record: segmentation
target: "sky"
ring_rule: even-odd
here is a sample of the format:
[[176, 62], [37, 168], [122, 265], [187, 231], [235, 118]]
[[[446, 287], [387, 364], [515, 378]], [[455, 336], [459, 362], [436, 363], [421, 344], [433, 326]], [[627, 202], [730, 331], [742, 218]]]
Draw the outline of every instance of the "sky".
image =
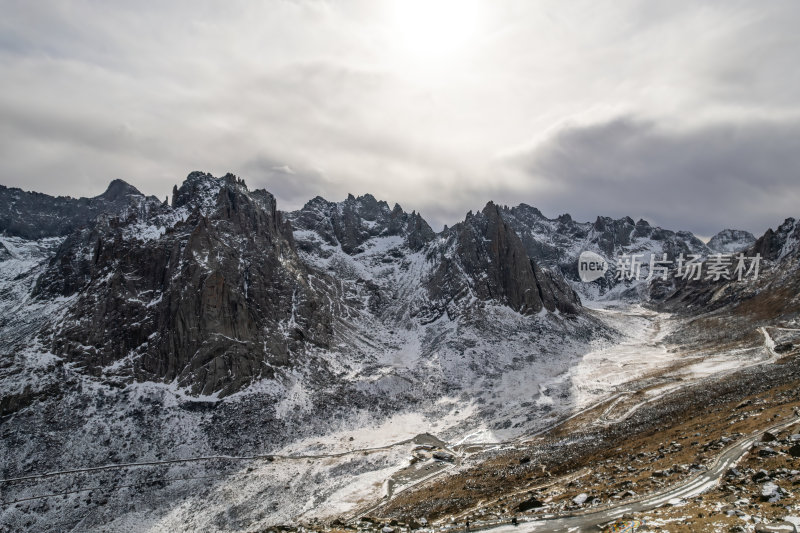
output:
[[145, 193], [164, 197], [192, 170], [238, 174], [253, 188], [265, 188], [277, 196], [280, 209], [295, 210], [317, 195], [336, 201], [366, 193], [422, 214], [436, 230], [493, 200], [499, 204], [536, 206], [551, 218], [567, 212], [579, 220], [594, 220], [597, 215], [640, 218], [671, 229], [686, 229], [706, 238], [724, 228], [746, 229], [758, 235], [790, 216], [800, 217], [800, 31], [800, 3], [791, 1], [574, 1], [434, 0], [149, 2], [0, 0], [0, 184], [57, 195], [96, 196], [115, 178], [124, 179]]

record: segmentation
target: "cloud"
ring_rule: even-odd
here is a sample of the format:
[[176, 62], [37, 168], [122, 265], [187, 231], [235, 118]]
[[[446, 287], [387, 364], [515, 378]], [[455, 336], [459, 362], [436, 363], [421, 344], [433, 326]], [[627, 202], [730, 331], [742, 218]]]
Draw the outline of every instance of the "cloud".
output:
[[[422, 213], [434, 227], [454, 223], [489, 200], [512, 204], [525, 201], [553, 213], [569, 212], [591, 220], [597, 213], [638, 215], [704, 233], [737, 224], [757, 232], [790, 213], [799, 185], [777, 179], [794, 173], [789, 140], [776, 138], [800, 116], [800, 75], [794, 67], [800, 36], [794, 27], [800, 8], [795, 2], [693, 2], [594, 1], [482, 2], [476, 32], [451, 54], [427, 54], [418, 46], [398, 46], [396, 29], [387, 3], [366, 0], [246, 2], [97, 2], [76, 0], [69, 3], [8, 1], [0, 24], [0, 183], [54, 194], [97, 195], [115, 178], [125, 178], [146, 193], [164, 197], [190, 170], [240, 174], [249, 184], [273, 191], [282, 209], [295, 209], [317, 194], [335, 201], [364, 192]], [[695, 214], [695, 191], [711, 192], [708, 179], [721, 186], [705, 215]], [[734, 213], [736, 195], [747, 196], [753, 216]], [[603, 181], [604, 187], [590, 202], [583, 200], [587, 186]], [[757, 193], [779, 183], [783, 189], [777, 200]], [[725, 135], [732, 130], [745, 137], [731, 141], [739, 150], [726, 150]], [[758, 142], [761, 135], [778, 143], [776, 157], [767, 157], [771, 144]], [[683, 175], [704, 176], [706, 185], [696, 185]], [[592, 179], [583, 166], [603, 171]]]
[[264, 188], [281, 200], [279, 209], [286, 210], [291, 210], [299, 208], [312, 198], [329, 189], [329, 181], [321, 171], [311, 168], [294, 167], [264, 155], [260, 155], [244, 164], [237, 174], [246, 177], [245, 180], [250, 188]]
[[746, 229], [758, 234], [782, 221], [784, 216], [799, 215], [800, 192], [797, 170], [800, 166], [800, 120], [725, 122], [684, 129], [665, 127], [655, 122], [635, 117], [622, 117], [604, 123], [582, 126], [567, 126], [536, 147], [508, 158], [507, 163], [526, 175], [554, 184], [539, 197], [539, 206], [551, 212], [559, 206], [573, 206], [574, 213], [587, 218], [597, 214], [647, 216], [662, 226], [679, 229], [687, 228], [708, 236], [725, 227]]

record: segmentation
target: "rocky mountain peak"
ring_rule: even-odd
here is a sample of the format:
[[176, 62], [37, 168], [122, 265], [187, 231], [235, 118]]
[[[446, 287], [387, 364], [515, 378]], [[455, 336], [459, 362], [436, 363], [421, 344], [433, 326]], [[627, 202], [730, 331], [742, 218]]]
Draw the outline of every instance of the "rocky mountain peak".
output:
[[791, 217], [787, 219], [774, 231], [770, 228], [760, 237], [756, 240], [750, 249], [751, 253], [760, 253], [763, 258], [771, 260], [778, 260], [788, 255], [800, 252], [800, 223], [795, 219]]
[[576, 294], [564, 283], [560, 283], [548, 273], [541, 270], [529, 257], [521, 240], [504, 218], [502, 209], [491, 201], [480, 212], [467, 214], [464, 222], [455, 225], [443, 233], [446, 243], [443, 248], [436, 250], [437, 255], [434, 260], [439, 265], [427, 284], [434, 302], [447, 307], [463, 298], [473, 297], [482, 301], [498, 301], [523, 314], [533, 314], [545, 308], [549, 310], [574, 311], [579, 301]]
[[143, 194], [135, 187], [121, 179], [116, 179], [110, 182], [105, 192], [98, 197], [112, 202], [121, 200], [128, 196], [143, 196]]
[[185, 206], [192, 208], [209, 208], [214, 206], [220, 190], [225, 186], [234, 185], [232, 181], [228, 176], [217, 178], [210, 174], [199, 171], [192, 171], [183, 182], [180, 187], [173, 186], [172, 207], [179, 208]]
[[156, 201], [152, 209], [128, 210], [126, 218], [101, 218], [68, 236], [37, 282], [36, 298], [70, 297], [73, 301], [63, 320], [43, 332], [52, 353], [81, 364], [92, 374], [110, 365], [126, 379], [176, 381], [197, 394], [229, 394], [282, 365], [290, 365], [308, 345], [325, 346], [330, 336], [330, 316], [318, 300], [320, 296], [310, 287], [307, 269], [295, 252], [290, 225], [285, 224], [271, 194], [262, 190], [249, 191], [243, 181], [230, 174], [220, 178], [204, 173], [191, 173], [175, 193], [172, 208]]
[[751, 246], [755, 243], [756, 239], [751, 233], [743, 230], [729, 229], [724, 229], [715, 235], [708, 241], [707, 245], [710, 250], [717, 253], [731, 253], [741, 251]]
[[517, 206], [512, 208], [515, 214], [524, 214], [530, 216], [541, 218], [546, 218], [538, 208], [529, 205], [524, 203], [522, 203]]
[[481, 211], [481, 213], [488, 218], [495, 220], [500, 219], [500, 209], [493, 201], [489, 201], [484, 207]]
[[407, 245], [413, 250], [418, 250], [435, 237], [434, 232], [421, 216], [415, 213], [406, 213], [397, 203], [392, 210], [387, 202], [378, 200], [370, 194], [356, 197], [351, 194], [344, 201], [336, 203], [317, 197], [306, 203], [302, 209], [287, 215], [296, 230], [315, 232], [326, 244], [333, 246], [340, 245], [345, 253], [356, 254], [362, 252], [364, 243], [373, 238], [398, 236], [403, 237]]

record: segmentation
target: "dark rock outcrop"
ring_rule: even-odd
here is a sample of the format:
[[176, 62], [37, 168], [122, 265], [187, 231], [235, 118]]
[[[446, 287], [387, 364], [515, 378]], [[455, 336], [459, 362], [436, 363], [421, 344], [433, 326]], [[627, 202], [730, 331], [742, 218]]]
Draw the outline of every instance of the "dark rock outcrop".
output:
[[774, 231], [770, 228], [760, 237], [756, 241], [750, 249], [751, 254], [759, 253], [764, 258], [770, 260], [776, 260], [792, 252], [797, 252], [800, 244], [800, 226], [795, 219], [790, 217], [788, 218]]
[[544, 503], [535, 497], [532, 497], [523, 501], [519, 504], [517, 508], [518, 512], [524, 512], [528, 511], [532, 509], [537, 509], [543, 507]]
[[27, 192], [17, 188], [10, 188], [0, 185], [0, 234], [21, 237], [27, 239], [37, 239], [47, 237], [66, 236], [76, 229], [87, 225], [102, 213], [117, 214], [129, 207], [133, 198], [143, 199], [144, 197], [136, 188], [118, 179], [111, 182], [104, 193], [94, 198], [55, 197], [35, 192]]
[[76, 231], [65, 241], [37, 285], [36, 294], [44, 299], [58, 296], [75, 299], [65, 319], [45, 334], [53, 352], [85, 365], [86, 370], [95, 374], [123, 372], [141, 379], [169, 380], [203, 394], [234, 392], [258, 377], [272, 375], [275, 367], [292, 363], [292, 356], [299, 357], [306, 344], [326, 346], [330, 336], [330, 318], [310, 282], [307, 270], [295, 252], [291, 229], [276, 208], [275, 197], [263, 190], [249, 191], [242, 181], [231, 175], [220, 178], [197, 172], [190, 175], [173, 197], [173, 207], [155, 203], [147, 212], [130, 214], [127, 218], [101, 217], [91, 227]]
[[1, 242], [0, 243], [0, 262], [13, 258], [13, 256], [6, 246]]
[[573, 313], [580, 300], [563, 279], [541, 269], [529, 257], [519, 237], [503, 218], [500, 208], [490, 201], [480, 213], [469, 213], [465, 221], [454, 226], [443, 233], [445, 244], [430, 251], [428, 257], [437, 267], [426, 284], [436, 316], [449, 308], [452, 303], [467, 302], [473, 299], [500, 302], [523, 314], [532, 314], [544, 309]]

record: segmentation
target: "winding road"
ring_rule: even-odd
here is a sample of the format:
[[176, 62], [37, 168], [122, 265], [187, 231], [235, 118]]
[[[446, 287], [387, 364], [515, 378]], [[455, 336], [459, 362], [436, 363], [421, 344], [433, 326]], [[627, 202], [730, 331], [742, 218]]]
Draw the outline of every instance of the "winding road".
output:
[[539, 519], [527, 522], [522, 522], [517, 526], [506, 524], [497, 526], [491, 525], [473, 527], [472, 531], [481, 530], [497, 533], [515, 532], [519, 533], [536, 532], [586, 531], [619, 518], [627, 513], [642, 512], [651, 510], [665, 504], [671, 500], [687, 499], [698, 495], [715, 486], [726, 472], [731, 467], [759, 440], [765, 431], [776, 432], [800, 422], [800, 418], [796, 417], [764, 429], [738, 441], [724, 450], [717, 458], [708, 470], [689, 479], [684, 482], [647, 496], [639, 500], [619, 504], [612, 507], [585, 512], [562, 517]]

